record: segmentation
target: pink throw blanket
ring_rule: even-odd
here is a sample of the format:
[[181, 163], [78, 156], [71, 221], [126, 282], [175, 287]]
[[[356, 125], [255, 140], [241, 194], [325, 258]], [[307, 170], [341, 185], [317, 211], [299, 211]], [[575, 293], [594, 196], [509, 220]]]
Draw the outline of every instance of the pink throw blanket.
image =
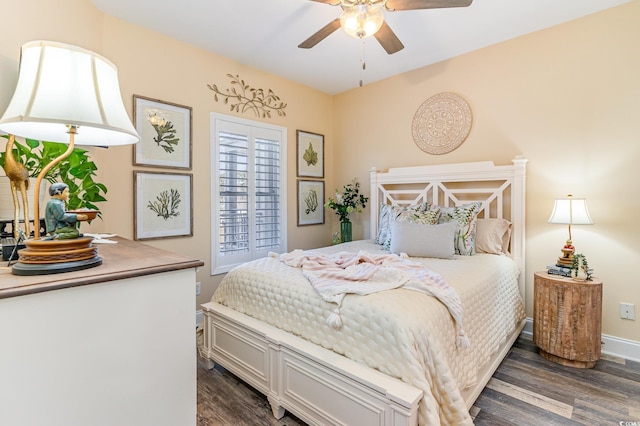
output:
[[340, 307], [346, 294], [355, 294], [364, 295], [401, 287], [422, 292], [437, 298], [445, 305], [456, 324], [457, 334], [456, 345], [465, 349], [471, 345], [463, 330], [463, 309], [459, 296], [440, 275], [409, 259], [395, 254], [373, 254], [362, 251], [357, 253], [341, 252], [331, 255], [316, 255], [306, 254], [300, 249], [280, 255], [273, 253], [271, 257], [279, 257], [280, 261], [291, 267], [301, 268], [303, 274], [309, 281], [318, 294], [327, 302], [336, 303], [337, 307], [327, 319], [327, 323], [334, 328], [341, 328]]

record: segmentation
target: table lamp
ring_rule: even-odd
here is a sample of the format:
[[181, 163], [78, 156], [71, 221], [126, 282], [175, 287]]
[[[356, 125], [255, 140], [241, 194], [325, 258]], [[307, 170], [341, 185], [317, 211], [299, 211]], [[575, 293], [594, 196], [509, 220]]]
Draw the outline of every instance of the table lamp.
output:
[[555, 200], [554, 207], [548, 222], [556, 224], [564, 224], [568, 225], [569, 237], [561, 251], [564, 254], [558, 258], [557, 265], [571, 268], [575, 249], [572, 243], [571, 225], [577, 225], [594, 224], [589, 214], [586, 203], [586, 199], [582, 198], [575, 198], [571, 195], [568, 195], [567, 198], [559, 198]]
[[0, 131], [27, 138], [56, 142], [69, 143], [67, 151], [44, 167], [37, 177], [34, 194], [34, 238], [25, 241], [26, 248], [20, 251], [20, 258], [11, 271], [17, 275], [35, 275], [65, 272], [97, 266], [102, 263], [91, 243], [92, 238], [80, 238], [65, 240], [42, 240], [39, 234], [39, 200], [40, 184], [46, 173], [58, 163], [71, 154], [75, 144], [105, 147], [138, 143], [140, 138], [127, 114], [121, 97], [116, 66], [107, 59], [91, 51], [71, 45], [49, 41], [34, 41], [22, 45], [17, 86], [8, 107], [0, 120]]

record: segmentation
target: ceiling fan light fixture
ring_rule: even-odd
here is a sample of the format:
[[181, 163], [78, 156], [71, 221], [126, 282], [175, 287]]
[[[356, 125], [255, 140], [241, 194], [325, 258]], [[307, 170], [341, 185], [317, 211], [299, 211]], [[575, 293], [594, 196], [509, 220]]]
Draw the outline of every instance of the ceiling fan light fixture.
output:
[[373, 5], [365, 4], [358, 4], [351, 6], [345, 6], [340, 18], [341, 27], [346, 33], [352, 37], [360, 39], [369, 37], [373, 35], [379, 30], [383, 23], [384, 19], [382, 4]]

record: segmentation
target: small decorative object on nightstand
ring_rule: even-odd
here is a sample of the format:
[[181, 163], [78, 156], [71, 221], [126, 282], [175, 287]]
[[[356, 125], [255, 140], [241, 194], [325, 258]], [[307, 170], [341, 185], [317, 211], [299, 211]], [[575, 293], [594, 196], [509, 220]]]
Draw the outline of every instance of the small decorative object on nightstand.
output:
[[582, 368], [593, 368], [600, 357], [601, 351], [602, 282], [594, 277], [589, 281], [575, 281], [570, 278], [550, 274], [546, 272], [535, 272], [534, 277], [534, 309], [533, 342], [539, 347], [541, 356], [551, 361], [567, 366]]

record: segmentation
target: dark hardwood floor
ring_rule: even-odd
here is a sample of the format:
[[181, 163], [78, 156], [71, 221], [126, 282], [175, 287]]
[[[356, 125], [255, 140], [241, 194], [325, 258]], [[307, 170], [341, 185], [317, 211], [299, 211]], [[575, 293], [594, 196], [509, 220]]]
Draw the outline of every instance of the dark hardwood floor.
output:
[[[575, 369], [550, 362], [538, 355], [537, 349], [529, 339], [521, 337], [517, 341], [488, 384], [470, 411], [476, 425], [519, 425], [635, 425], [640, 426], [640, 363], [617, 358], [604, 356], [593, 369]], [[219, 366], [211, 370], [207, 370], [203, 361], [198, 361], [198, 426], [231, 425], [303, 425], [306, 424], [288, 413], [279, 421], [273, 417], [269, 403], [265, 397]]]
[[640, 426], [640, 363], [612, 357], [603, 356], [592, 369], [578, 369], [567, 367], [548, 361], [540, 356], [537, 348], [530, 340], [521, 337], [501, 364], [472, 408], [471, 412], [475, 425], [619, 425], [623, 422], [635, 422]]

